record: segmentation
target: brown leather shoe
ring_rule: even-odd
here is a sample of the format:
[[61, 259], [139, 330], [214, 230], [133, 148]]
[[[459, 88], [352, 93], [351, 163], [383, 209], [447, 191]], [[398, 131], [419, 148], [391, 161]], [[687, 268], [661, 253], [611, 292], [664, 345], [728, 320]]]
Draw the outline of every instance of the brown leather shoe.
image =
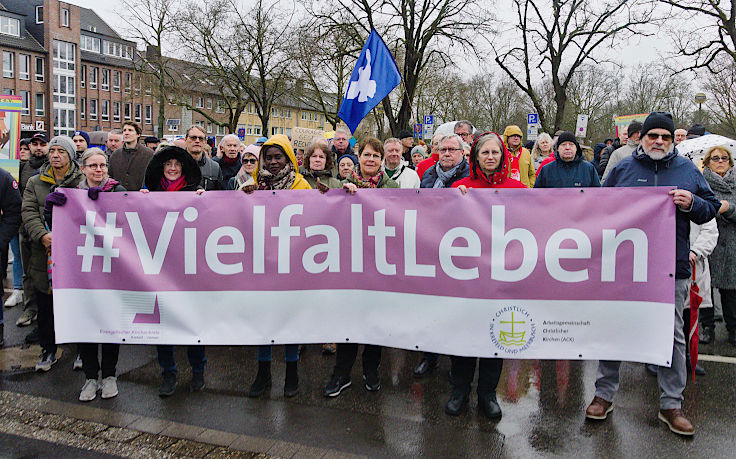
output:
[[660, 409], [658, 417], [662, 422], [666, 423], [671, 431], [678, 434], [689, 436], [694, 434], [694, 427], [690, 421], [685, 417], [681, 409], [670, 409], [666, 410]]
[[591, 403], [587, 408], [585, 415], [587, 419], [601, 420], [605, 420], [608, 414], [613, 411], [612, 401], [611, 403], [597, 396], [596, 395]]

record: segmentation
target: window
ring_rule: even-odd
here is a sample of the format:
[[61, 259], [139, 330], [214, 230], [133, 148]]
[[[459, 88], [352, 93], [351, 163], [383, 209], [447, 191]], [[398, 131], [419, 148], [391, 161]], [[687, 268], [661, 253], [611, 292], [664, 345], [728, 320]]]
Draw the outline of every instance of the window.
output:
[[53, 100], [55, 103], [68, 104], [75, 104], [75, 77], [72, 76], [55, 74], [54, 76], [53, 95]]
[[204, 108], [204, 99], [201, 97], [197, 97], [196, 99], [196, 103], [195, 107], [198, 108]]
[[35, 98], [35, 114], [38, 118], [39, 117], [45, 116], [45, 98], [43, 93], [36, 93]]
[[216, 103], [216, 113], [221, 114], [225, 113], [225, 105], [223, 101], [219, 99], [218, 99]]
[[213, 106], [211, 98], [207, 98], [206, 101], [206, 108], [209, 110], [211, 110]]
[[152, 124], [152, 106], [150, 105], [146, 105], [145, 108], [145, 123], [148, 124]]
[[263, 127], [255, 125], [257, 126], [253, 126], [253, 135], [257, 136], [261, 136], [262, 130], [262, 128]]
[[24, 115], [30, 115], [30, 92], [28, 91], [20, 91], [20, 95], [22, 99], [22, 107], [21, 114]]
[[87, 66], [82, 64], [81, 69], [80, 81], [80, 85], [83, 89], [85, 86], [87, 70]]
[[5, 95], [13, 95], [15, 94], [15, 90], [11, 88], [5, 88], [2, 90], [2, 94]]
[[43, 5], [38, 5], [40, 6], [36, 6], [35, 12], [36, 24], [42, 24], [44, 21], [44, 16]]
[[30, 55], [19, 54], [19, 79], [24, 80], [30, 80]]
[[81, 98], [80, 103], [80, 117], [83, 121], [85, 119], [86, 111], [86, 98]]
[[130, 73], [126, 73], [125, 90], [126, 93], [130, 93], [131, 92], [132, 82], [132, 74]]
[[137, 95], [138, 94], [139, 94], [142, 88], [142, 79], [140, 75], [136, 75], [135, 79], [136, 85], [135, 90]]
[[300, 116], [301, 120], [306, 121], [307, 119], [307, 113], [303, 111], [302, 111]]
[[70, 14], [68, 8], [61, 8], [60, 14], [61, 16], [60, 20], [61, 26], [65, 27], [69, 27]]
[[286, 109], [288, 110], [285, 110], [285, 117], [288, 119], [292, 118], [291, 117], [291, 113], [290, 109]]
[[41, 57], [36, 57], [35, 60], [35, 80], [38, 82], [43, 82], [44, 80], [44, 59]]
[[3, 78], [14, 78], [14, 53], [6, 51], [3, 51]]
[[207, 132], [208, 134], [212, 134], [213, 130], [213, 126], [211, 122], [210, 124], [208, 121], [207, 126]]
[[130, 103], [126, 103], [124, 107], [124, 119], [126, 120], [130, 120], [131, 118], [132, 104]]
[[61, 135], [72, 136], [75, 130], [75, 110], [71, 109], [54, 109], [54, 135], [56, 136]]
[[133, 47], [128, 45], [124, 45], [126, 46], [123, 46], [123, 57], [128, 59], [132, 59], [133, 57]]
[[141, 104], [135, 104], [135, 121], [140, 123], [141, 121], [141, 114], [142, 108]]
[[101, 113], [100, 113], [102, 122], [103, 121], [109, 121], [109, 117], [110, 101], [108, 100], [103, 100], [101, 104]]
[[254, 114], [254, 104], [250, 103], [248, 105], [248, 114]]
[[89, 110], [89, 119], [92, 120], [97, 120], [97, 114], [98, 100], [96, 99], [90, 99]]
[[120, 113], [120, 102], [114, 100], [113, 105], [113, 121], [119, 122], [121, 118]]
[[101, 69], [101, 89], [107, 91], [109, 91], [109, 84], [110, 70], [108, 69], [103, 69], [105, 68]]
[[113, 71], [113, 91], [116, 92], [120, 92], [120, 89], [121, 75], [119, 71]]
[[253, 126], [249, 125], [247, 125], [246, 130], [246, 134], [248, 135], [252, 135], [253, 133]]
[[89, 80], [89, 85], [90, 89], [97, 89], [98, 71], [99, 69], [96, 67], [90, 67]]
[[81, 35], [80, 42], [80, 49], [85, 51], [89, 51], [97, 53], [101, 52], [100, 44], [100, 40], [101, 39], [85, 35]]
[[53, 40], [53, 65], [55, 69], [71, 70], [75, 70], [75, 62], [76, 58], [75, 49], [75, 44], [57, 40]]
[[125, 46], [119, 43], [108, 41], [104, 41], [103, 46], [104, 54], [116, 57], [123, 58], [132, 58], [132, 50], [130, 46]]
[[278, 127], [272, 126], [272, 130], [271, 135], [275, 135], [278, 134]]
[[0, 16], [0, 33], [17, 37], [20, 37], [20, 21], [21, 20], [4, 16]]
[[278, 117], [278, 110], [274, 107], [272, 107], [271, 110], [271, 117], [275, 118]]

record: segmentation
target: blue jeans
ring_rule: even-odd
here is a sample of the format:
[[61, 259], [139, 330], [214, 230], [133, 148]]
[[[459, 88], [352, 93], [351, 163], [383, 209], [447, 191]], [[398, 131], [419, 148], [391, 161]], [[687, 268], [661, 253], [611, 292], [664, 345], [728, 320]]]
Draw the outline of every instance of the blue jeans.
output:
[[[299, 345], [295, 344], [285, 345], [285, 362], [295, 362], [299, 360]], [[268, 345], [262, 345], [258, 347], [258, 361], [261, 362], [268, 361], [269, 363], [272, 359], [272, 346]]]
[[[174, 345], [157, 345], [158, 362], [162, 369], [162, 374], [172, 373], [176, 375], [178, 371], [176, 365], [174, 357]], [[193, 373], [204, 373], [206, 361], [205, 354], [205, 346], [197, 345], [189, 345], [187, 348], [188, 359]]]
[[13, 255], [13, 263], [12, 267], [13, 279], [13, 287], [15, 290], [19, 290], [23, 289], [22, 279], [23, 275], [23, 269], [21, 256], [20, 252], [19, 235], [16, 235], [10, 242], [10, 247], [12, 251]]

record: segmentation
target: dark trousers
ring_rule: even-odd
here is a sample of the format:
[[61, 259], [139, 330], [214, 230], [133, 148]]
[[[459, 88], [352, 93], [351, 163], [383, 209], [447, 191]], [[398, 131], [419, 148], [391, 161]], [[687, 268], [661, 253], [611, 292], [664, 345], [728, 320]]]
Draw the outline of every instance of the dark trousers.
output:
[[53, 301], [52, 296], [47, 293], [36, 290], [35, 295], [38, 308], [38, 314], [37, 318], [39, 334], [39, 341], [42, 351], [55, 354], [57, 349], [55, 341], [54, 320]]
[[[86, 379], [97, 379], [101, 368], [102, 371], [102, 378], [116, 376], [116, 367], [118, 360], [120, 345], [109, 343], [102, 344], [92, 343], [80, 343], [77, 347], [83, 363], [83, 369]], [[101, 361], [101, 367], [98, 358], [98, 348], [101, 347], [102, 356]]]
[[456, 391], [460, 391], [466, 394], [470, 393], [472, 382], [474, 378], [476, 366], [476, 360], [480, 360], [477, 392], [479, 396], [494, 394], [496, 390], [501, 374], [503, 366], [503, 359], [491, 358], [484, 358], [451, 356], [452, 364], [453, 386]]
[[732, 333], [736, 333], [736, 290], [719, 289], [724, 321], [728, 332]]
[[427, 360], [430, 364], [433, 364], [437, 363], [440, 354], [428, 352], [423, 352], [423, 358]]
[[702, 328], [706, 328], [715, 329], [715, 306], [713, 307], [699, 309], [698, 313], [699, 315], [699, 322]]
[[[358, 349], [359, 344], [351, 343], [338, 343], [337, 347], [335, 368], [334, 370], [335, 374], [343, 376], [350, 376], [353, 365], [357, 357]], [[377, 373], [381, 358], [382, 346], [370, 345], [365, 345], [362, 356], [363, 370], [364, 374], [369, 373]]]
[[31, 239], [21, 231], [20, 236], [20, 248], [23, 271], [23, 279], [22, 277], [24, 294], [24, 310], [29, 309], [33, 310], [37, 309], [36, 302], [36, 289], [32, 288], [30, 277], [27, 272], [30, 268], [31, 248]]
[[[174, 355], [174, 345], [157, 345], [158, 361], [162, 369], [162, 374], [164, 375], [168, 373], [176, 375], [178, 371], [176, 365]], [[204, 373], [206, 361], [205, 354], [205, 346], [189, 345], [187, 348], [188, 359], [193, 373]]]

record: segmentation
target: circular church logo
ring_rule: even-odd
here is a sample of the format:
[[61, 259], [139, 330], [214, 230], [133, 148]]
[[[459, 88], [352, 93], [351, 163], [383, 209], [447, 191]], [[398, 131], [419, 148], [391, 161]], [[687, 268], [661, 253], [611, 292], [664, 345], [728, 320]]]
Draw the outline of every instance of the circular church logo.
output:
[[497, 311], [494, 315], [490, 324], [490, 338], [494, 345], [500, 350], [506, 353], [515, 354], [524, 352], [531, 346], [534, 341], [536, 333], [536, 325], [530, 313], [524, 308], [517, 306], [505, 306]]

